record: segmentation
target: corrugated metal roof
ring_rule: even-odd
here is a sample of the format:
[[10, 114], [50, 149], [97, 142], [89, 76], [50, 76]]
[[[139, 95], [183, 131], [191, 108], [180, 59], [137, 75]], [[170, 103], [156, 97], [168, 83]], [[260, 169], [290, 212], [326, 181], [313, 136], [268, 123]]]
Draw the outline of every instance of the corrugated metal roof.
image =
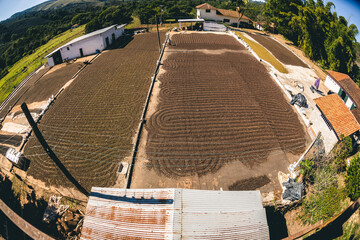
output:
[[269, 234], [265, 211], [262, 206], [260, 191], [220, 191], [177, 189], [124, 189], [102, 188], [93, 187], [87, 207], [81, 239], [183, 239], [269, 239]]
[[74, 39], [71, 41], [56, 49], [44, 57], [47, 57], [51, 55], [57, 51], [62, 48], [70, 45], [83, 40], [94, 36], [99, 35], [106, 32], [114, 27], [117, 27], [117, 29], [124, 27], [127, 24], [122, 24], [124, 25], [114, 25], [101, 29], [95, 31], [79, 37]]

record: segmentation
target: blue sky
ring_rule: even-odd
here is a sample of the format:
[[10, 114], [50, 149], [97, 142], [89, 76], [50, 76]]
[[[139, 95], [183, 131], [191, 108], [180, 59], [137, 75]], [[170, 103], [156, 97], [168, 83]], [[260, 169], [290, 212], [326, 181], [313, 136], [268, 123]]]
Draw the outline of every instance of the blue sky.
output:
[[[336, 11], [338, 16], [344, 16], [347, 21], [348, 21], [348, 25], [353, 24], [355, 24], [358, 28], [359, 32], [360, 32], [360, 2], [356, 0], [328, 0], [324, 1], [324, 5], [328, 2], [333, 2], [335, 6], [335, 9], [332, 9]], [[357, 41], [360, 42], [360, 33], [356, 36]]]
[[46, 1], [47, 0], [0, 0], [0, 21], [4, 20], [10, 17], [14, 14], [22, 11], [32, 7]]
[[[338, 14], [338, 16], [342, 15], [348, 20], [349, 24], [354, 24], [358, 27], [360, 32], [360, 2], [356, 0], [324, 0], [325, 3], [330, 1], [335, 4], [335, 10]], [[4, 20], [8, 18], [15, 13], [22, 11], [46, 1], [47, 0], [0, 0], [0, 21]], [[358, 42], [360, 42], [360, 34], [356, 36]], [[259, 0], [262, 1], [264, 0]]]

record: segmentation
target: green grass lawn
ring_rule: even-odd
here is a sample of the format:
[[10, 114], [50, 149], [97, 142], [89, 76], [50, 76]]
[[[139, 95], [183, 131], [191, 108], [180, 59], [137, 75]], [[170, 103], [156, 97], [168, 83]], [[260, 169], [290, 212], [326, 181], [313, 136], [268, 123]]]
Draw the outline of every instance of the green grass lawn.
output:
[[133, 15], [133, 17], [132, 15], [133, 21], [129, 24], [125, 26], [125, 29], [137, 28], [138, 27], [141, 25], [141, 21], [140, 21], [139, 17]]
[[12, 90], [32, 72], [37, 68], [47, 61], [44, 57], [49, 53], [64, 44], [79, 36], [83, 35], [85, 26], [81, 26], [75, 29], [67, 31], [58, 35], [45, 44], [36, 49], [34, 53], [30, 55], [25, 56], [17, 62], [9, 69], [9, 73], [3, 77], [0, 81], [0, 102], [3, 102], [8, 95], [12, 92]]
[[235, 34], [248, 44], [259, 57], [269, 63], [280, 72], [283, 73], [288, 73], [287, 69], [283, 66], [283, 64], [276, 59], [268, 50], [261, 45], [245, 37], [244, 35], [239, 32], [235, 32]]

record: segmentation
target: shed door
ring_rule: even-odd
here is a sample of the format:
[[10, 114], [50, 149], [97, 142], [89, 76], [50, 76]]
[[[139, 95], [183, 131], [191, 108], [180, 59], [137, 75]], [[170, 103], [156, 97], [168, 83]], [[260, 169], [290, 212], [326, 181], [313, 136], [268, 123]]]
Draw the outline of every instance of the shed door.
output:
[[82, 48], [79, 49], [80, 53], [80, 56], [83, 57], [84, 57], [83, 50]]
[[110, 44], [109, 43], [109, 38], [107, 37], [105, 38], [106, 44], [106, 48], [108, 48]]
[[58, 51], [57, 51], [52, 55], [54, 62], [55, 66], [57, 64], [61, 64], [63, 61], [60, 50]]

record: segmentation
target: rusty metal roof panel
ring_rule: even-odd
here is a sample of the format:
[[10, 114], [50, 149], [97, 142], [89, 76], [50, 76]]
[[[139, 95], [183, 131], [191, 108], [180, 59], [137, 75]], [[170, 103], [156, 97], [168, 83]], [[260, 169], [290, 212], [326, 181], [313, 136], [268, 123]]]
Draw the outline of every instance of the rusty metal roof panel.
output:
[[205, 239], [239, 239], [239, 237], [246, 239], [269, 239], [269, 236], [265, 212], [261, 203], [261, 196], [259, 191], [246, 191], [240, 192], [195, 190], [183, 189], [127, 189], [97, 188], [93, 187], [88, 204], [81, 239]]
[[143, 239], [173, 239], [174, 225], [178, 219], [173, 219], [175, 208], [174, 200], [176, 195], [176, 189], [134, 189], [130, 190], [110, 188], [101, 188], [93, 187], [88, 203], [81, 238], [84, 239], [132, 239], [136, 238]]

